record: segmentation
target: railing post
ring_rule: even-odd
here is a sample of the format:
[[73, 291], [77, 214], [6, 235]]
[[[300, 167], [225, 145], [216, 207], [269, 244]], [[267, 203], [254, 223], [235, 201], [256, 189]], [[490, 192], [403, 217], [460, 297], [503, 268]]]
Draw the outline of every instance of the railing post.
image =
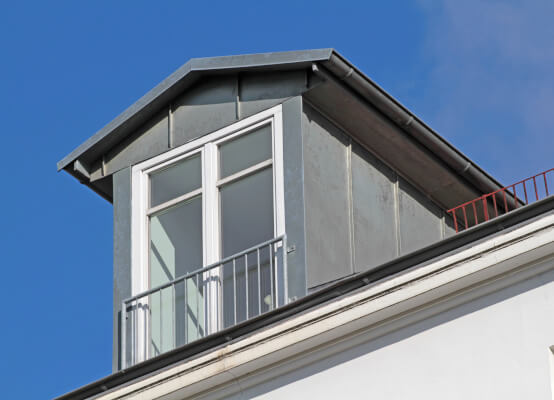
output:
[[120, 330], [121, 338], [121, 346], [120, 350], [121, 354], [121, 369], [125, 369], [126, 367], [126, 303], [122, 301], [121, 312], [121, 332]]
[[526, 184], [527, 180], [525, 180], [523, 181], [523, 185], [525, 200], [525, 204], [526, 204], [530, 203], [528, 201], [528, 197], [526, 188]]
[[488, 209], [487, 198], [485, 197], [487, 196], [483, 197], [483, 206], [485, 222], [489, 220]]
[[284, 280], [283, 284], [284, 294], [284, 304], [288, 304], [289, 300], [288, 295], [288, 272], [287, 261], [288, 255], [286, 233], [283, 237], [282, 241], [283, 255], [283, 267], [284, 273], [283, 271]]
[[476, 202], [478, 199], [472, 202], [472, 206], [474, 214], [474, 225], [477, 225], [479, 222], [478, 216], [476, 208]]
[[498, 211], [496, 201], [496, 193], [493, 193], [492, 197], [493, 201], [494, 208], [495, 212], [495, 216], [498, 217]]
[[258, 315], [262, 315], [262, 311], [261, 284], [261, 279], [260, 256], [260, 252], [259, 247], [256, 251], [257, 259], [257, 274], [258, 294]]
[[[458, 233], [458, 228], [456, 216], [455, 211], [455, 209], [452, 209], [451, 212], [452, 212], [454, 224], [456, 233]], [[465, 208], [464, 209], [465, 211]]]
[[248, 263], [248, 253], [244, 253], [245, 273], [245, 287], [246, 299], [245, 303], [246, 315], [246, 320], [250, 319], [249, 318], [249, 284]]
[[279, 280], [278, 261], [276, 258], [275, 244], [274, 242], [270, 244], [270, 263], [274, 263], [269, 265], [273, 270], [274, 268], [275, 284], [275, 304], [274, 308], [280, 307], [279, 306]]

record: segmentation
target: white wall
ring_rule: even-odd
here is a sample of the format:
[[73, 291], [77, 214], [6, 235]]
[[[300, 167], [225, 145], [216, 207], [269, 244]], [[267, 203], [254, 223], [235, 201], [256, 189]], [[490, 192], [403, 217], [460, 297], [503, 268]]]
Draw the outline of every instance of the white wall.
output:
[[[549, 346], [554, 345], [554, 271], [551, 270], [527, 280], [459, 306], [371, 341], [363, 343], [292, 372], [246, 390], [229, 398], [284, 399], [308, 398], [315, 399], [371, 398], [388, 400], [414, 398], [429, 399], [552, 399], [550, 384]], [[363, 334], [355, 340], [363, 340]]]

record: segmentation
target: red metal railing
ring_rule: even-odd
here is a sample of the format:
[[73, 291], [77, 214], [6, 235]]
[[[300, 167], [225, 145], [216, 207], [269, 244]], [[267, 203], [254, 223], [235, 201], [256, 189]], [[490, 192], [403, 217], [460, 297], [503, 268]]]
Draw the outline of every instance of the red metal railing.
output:
[[550, 181], [550, 189], [554, 188], [554, 168], [553, 168], [536, 175], [482, 196], [446, 211], [452, 215], [455, 230], [458, 232], [506, 213], [525, 205], [532, 203], [550, 195], [549, 190], [549, 179]]

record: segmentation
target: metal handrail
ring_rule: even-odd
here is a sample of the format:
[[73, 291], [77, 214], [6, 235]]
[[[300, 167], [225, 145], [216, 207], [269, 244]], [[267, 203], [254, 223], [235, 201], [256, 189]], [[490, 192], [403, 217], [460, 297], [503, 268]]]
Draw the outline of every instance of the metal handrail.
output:
[[[548, 174], [554, 172], [554, 168], [545, 171], [507, 186], [500, 189], [459, 205], [446, 211], [452, 215], [456, 232], [459, 232], [461, 228], [465, 229], [501, 215], [523, 206], [539, 200], [550, 195], [548, 185]], [[533, 192], [529, 195], [527, 189], [527, 182], [532, 182], [532, 186]], [[542, 175], [544, 186], [537, 182]], [[518, 198], [517, 188], [520, 187], [520, 197]], [[466, 207], [470, 207], [469, 218]], [[488, 202], [492, 199], [492, 205]], [[534, 191], [534, 199], [532, 197]]]
[[[269, 264], [264, 264], [269, 270], [270, 277], [271, 303], [266, 307], [275, 308], [288, 302], [288, 284], [286, 256], [286, 235], [282, 235], [232, 255], [205, 267], [199, 269], [147, 290], [123, 300], [121, 312], [121, 350], [122, 368], [127, 368], [127, 319], [132, 316], [132, 322], [130, 326], [131, 342], [131, 364], [137, 363], [138, 341], [138, 324], [139, 312], [146, 310], [150, 311], [149, 297], [159, 292], [160, 310], [160, 340], [162, 344], [159, 352], [163, 351], [162, 293], [166, 289], [171, 288], [171, 313], [172, 317], [171, 332], [173, 339], [173, 347], [176, 347], [176, 285], [183, 283], [185, 310], [189, 305], [189, 299], [187, 295], [187, 281], [196, 281], [197, 289], [201, 280], [203, 294], [205, 290], [210, 291], [210, 285], [216, 285], [215, 289], [223, 299], [224, 284], [219, 275], [207, 275], [223, 271], [226, 265], [232, 265], [233, 303], [233, 311], [234, 319], [232, 325], [237, 324], [237, 281], [236, 262], [244, 259], [244, 268], [245, 290], [244, 297], [238, 300], [245, 300], [246, 320], [252, 317], [263, 313], [262, 306], [262, 292], [260, 252], [267, 248]], [[251, 266], [257, 271], [257, 310], [249, 310], [249, 285], [251, 281], [248, 276]], [[200, 329], [199, 295], [197, 291], [196, 296], [196, 327], [197, 335], [206, 334], [206, 320], [214, 315], [208, 315], [206, 307], [202, 309], [204, 326]], [[148, 316], [144, 313], [143, 318], [145, 341], [147, 334]], [[221, 322], [223, 318], [223, 306], [217, 308], [217, 320]], [[256, 255], [255, 264], [249, 264], [247, 260], [252, 252]], [[279, 252], [282, 260], [280, 269], [278, 262]], [[204, 304], [208, 300], [200, 295], [200, 299]], [[187, 333], [187, 325], [185, 321], [185, 342]], [[215, 276], [219, 281], [211, 284]], [[283, 304], [279, 304], [279, 297], [283, 298]], [[148, 350], [144, 350], [145, 359]], [[208, 333], [213, 333], [218, 330], [212, 330]]]
[[123, 301], [124, 303], [128, 303], [153, 293], [171, 286], [179, 282], [190, 278], [197, 274], [202, 273], [229, 262], [244, 255], [255, 251], [259, 248], [284, 240], [286, 235], [281, 235], [281, 236], [274, 238], [242, 251], [212, 264], [194, 271], [161, 285], [155, 287], [128, 298]]

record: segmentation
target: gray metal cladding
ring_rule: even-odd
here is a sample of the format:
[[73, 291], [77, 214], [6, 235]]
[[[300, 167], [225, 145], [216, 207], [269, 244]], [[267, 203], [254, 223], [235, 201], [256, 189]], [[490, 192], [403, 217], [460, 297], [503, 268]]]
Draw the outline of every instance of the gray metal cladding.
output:
[[131, 296], [131, 218], [131, 168], [128, 167], [113, 174], [113, 184], [114, 188], [113, 199], [114, 225], [114, 269], [113, 273], [114, 281], [114, 293], [113, 316], [114, 324], [113, 347], [113, 354], [112, 367], [114, 372], [120, 369], [121, 360], [119, 352], [120, 332], [119, 326], [121, 319], [121, 301]]
[[366, 271], [438, 241], [451, 234], [452, 228], [439, 207], [353, 138], [350, 134], [339, 128], [305, 101], [303, 123], [306, 235], [306, 263], [308, 288], [312, 290], [317, 287], [357, 272]]
[[104, 163], [104, 175], [109, 175], [133, 164], [145, 160], [168, 150], [168, 131], [169, 127], [167, 110], [158, 114], [144, 125], [134, 134], [117, 146], [105, 156]]
[[237, 120], [236, 106], [237, 94], [237, 80], [235, 76], [216, 76], [204, 79], [187, 91], [173, 103], [173, 146], [177, 146], [229, 125]]
[[451, 216], [450, 215], [445, 213], [444, 218], [443, 216], [444, 235], [445, 239], [447, 237], [453, 236], [456, 233], [453, 220]]
[[351, 166], [352, 174], [352, 197], [354, 244], [354, 268], [356, 272], [366, 270], [391, 260], [398, 256], [398, 234], [396, 226], [395, 204], [396, 200], [395, 186], [396, 176], [394, 172], [361, 146], [354, 142], [352, 146]]
[[412, 186], [402, 179], [399, 179], [398, 201], [400, 238], [400, 255], [406, 254], [431, 244], [443, 238], [442, 219], [442, 211], [435, 205]]
[[241, 119], [281, 103], [291, 97], [302, 94], [306, 89], [306, 71], [294, 71], [271, 72], [208, 76], [195, 84], [165, 108], [94, 163], [91, 174], [91, 181], [95, 181], [112, 174], [119, 170], [158, 155], [174, 147], [178, 146], [227, 126]]
[[239, 99], [240, 101], [239, 114], [241, 118], [251, 115], [271, 107], [282, 102], [286, 99], [301, 94], [306, 88], [306, 71], [301, 70], [297, 71], [272, 72], [258, 73], [247, 73], [239, 75]]
[[288, 276], [288, 291], [291, 298], [300, 298], [306, 294], [306, 254], [305, 241], [306, 237], [305, 226], [305, 211], [303, 149], [302, 130], [302, 98], [298, 96], [283, 102], [283, 137], [284, 195], [287, 244], [295, 249], [287, 254]]
[[347, 152], [349, 141], [347, 136], [318, 113], [305, 104], [304, 113], [308, 129], [303, 131], [304, 147], [304, 165], [307, 263], [308, 287], [314, 287], [353, 273], [351, 262], [351, 243], [349, 185], [349, 172], [347, 166]]

